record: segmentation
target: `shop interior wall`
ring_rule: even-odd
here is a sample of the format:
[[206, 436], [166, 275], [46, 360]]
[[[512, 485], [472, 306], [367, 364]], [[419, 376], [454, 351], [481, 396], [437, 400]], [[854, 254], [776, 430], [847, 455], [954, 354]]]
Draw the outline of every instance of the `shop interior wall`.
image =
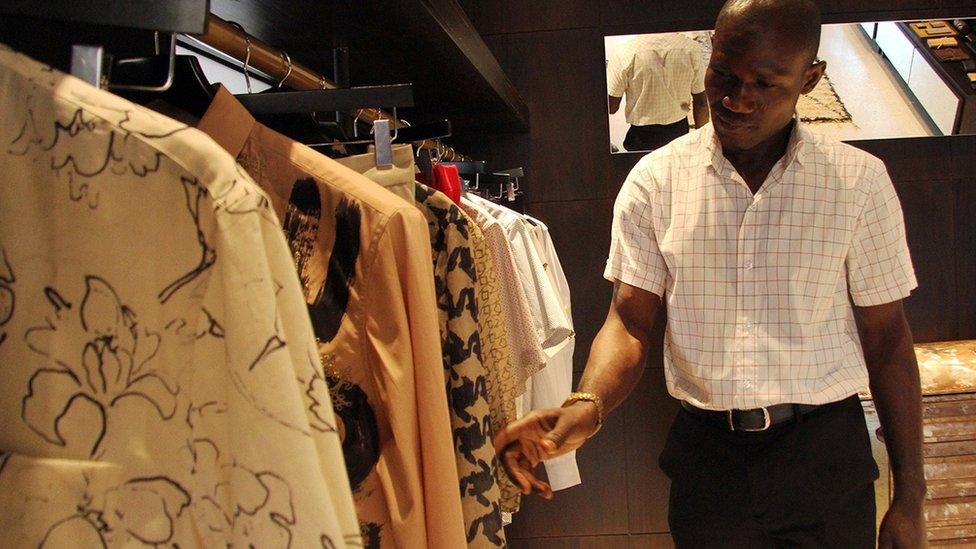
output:
[[[573, 312], [578, 338], [575, 367], [578, 377], [594, 335], [605, 317], [611, 287], [601, 278], [609, 242], [613, 200], [625, 176], [641, 156], [609, 154], [603, 51], [603, 35], [710, 28], [722, 2], [591, 0], [535, 1], [513, 0], [461, 0], [463, 6], [530, 107], [530, 134], [479, 136], [454, 140], [458, 148], [504, 167], [519, 165], [526, 167], [527, 211], [548, 223], [573, 292]], [[557, 494], [554, 502], [527, 501], [508, 532], [513, 547], [670, 547], [666, 517], [668, 482], [655, 463], [678, 405], [667, 395], [663, 380], [660, 324], [643, 379], [622, 410], [612, 415], [603, 431], [578, 455], [584, 485]], [[916, 341], [976, 338], [976, 136], [855, 142], [857, 146], [885, 160], [901, 199], [920, 287], [905, 303]], [[917, 19], [942, 16], [976, 15], [972, 3], [955, 0], [890, 0], [870, 4], [853, 0], [821, 1], [825, 22]]]

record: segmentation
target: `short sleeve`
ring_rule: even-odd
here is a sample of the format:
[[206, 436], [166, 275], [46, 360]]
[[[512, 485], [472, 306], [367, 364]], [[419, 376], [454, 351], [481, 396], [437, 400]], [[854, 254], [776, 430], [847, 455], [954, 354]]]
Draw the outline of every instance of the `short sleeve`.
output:
[[700, 46], [696, 42], [691, 49], [691, 62], [693, 78], [692, 81], [691, 93], [696, 94], [703, 93], [705, 89], [704, 85], [704, 81], [706, 65], [704, 60], [704, 56]]
[[855, 305], [863, 307], [885, 304], [907, 297], [917, 284], [906, 239], [902, 210], [891, 180], [885, 170], [881, 169], [878, 175], [872, 181], [866, 203], [857, 224], [852, 245], [846, 261], [849, 287]]
[[626, 91], [628, 86], [633, 56], [628, 54], [630, 48], [625, 44], [617, 48], [610, 57], [607, 67], [607, 77], [608, 95], [615, 97], [623, 97]]
[[663, 297], [668, 278], [668, 270], [660, 250], [653, 225], [654, 203], [655, 193], [651, 174], [647, 171], [646, 159], [637, 164], [628, 176], [617, 197], [614, 208], [610, 250], [604, 277], [611, 281], [617, 281], [637, 287]]

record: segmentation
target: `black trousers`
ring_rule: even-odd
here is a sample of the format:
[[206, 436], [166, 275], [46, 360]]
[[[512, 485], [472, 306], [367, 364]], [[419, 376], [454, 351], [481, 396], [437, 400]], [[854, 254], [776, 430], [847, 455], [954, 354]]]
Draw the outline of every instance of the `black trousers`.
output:
[[675, 123], [664, 125], [653, 125], [639, 126], [631, 125], [628, 130], [623, 143], [624, 149], [628, 151], [650, 151], [662, 147], [678, 137], [689, 133], [689, 127], [687, 119], [683, 118]]
[[669, 523], [677, 548], [764, 548], [768, 547], [839, 548], [875, 548], [876, 518], [874, 484], [879, 472], [871, 452], [869, 436], [860, 403], [855, 396], [809, 413], [797, 422], [791, 422], [762, 433], [732, 433], [682, 409], [675, 420], [660, 459], [660, 467], [671, 479]]

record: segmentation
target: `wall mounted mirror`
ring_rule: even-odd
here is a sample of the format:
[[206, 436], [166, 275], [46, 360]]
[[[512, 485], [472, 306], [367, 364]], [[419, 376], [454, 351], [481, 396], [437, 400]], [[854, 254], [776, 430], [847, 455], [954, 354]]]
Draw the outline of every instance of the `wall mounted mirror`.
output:
[[[969, 134], [976, 132], [976, 18], [920, 21], [831, 24], [823, 26], [819, 57], [827, 62], [826, 76], [815, 89], [798, 101], [797, 114], [813, 130], [846, 141], [852, 140]], [[705, 108], [702, 81], [710, 57], [712, 30], [605, 37], [610, 143], [612, 153], [648, 152], [695, 127], [694, 111]]]

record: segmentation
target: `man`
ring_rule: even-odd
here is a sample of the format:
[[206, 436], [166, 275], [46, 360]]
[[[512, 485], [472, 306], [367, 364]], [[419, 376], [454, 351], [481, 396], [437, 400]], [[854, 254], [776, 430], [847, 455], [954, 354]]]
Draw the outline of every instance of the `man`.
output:
[[625, 119], [630, 125], [623, 144], [627, 151], [649, 151], [662, 147], [674, 139], [688, 133], [687, 115], [692, 105], [695, 124], [698, 129], [708, 123], [708, 109], [703, 87], [704, 63], [701, 47], [693, 40], [679, 33], [640, 35], [616, 49], [608, 62], [607, 73], [609, 110], [611, 115], [618, 112], [622, 98], [626, 95]]
[[815, 60], [821, 20], [813, 0], [729, 0], [719, 13], [705, 85], [714, 123], [644, 157], [631, 172], [616, 201], [611, 249], [605, 276], [615, 283], [609, 314], [595, 341], [579, 388], [561, 408], [532, 412], [497, 435], [495, 443], [509, 472], [525, 491], [552, 492], [530, 472], [538, 462], [580, 447], [630, 392], [642, 373], [653, 323], [663, 299], [667, 302], [665, 370], [670, 393], [683, 402], [659, 462], [672, 481], [669, 521], [677, 547], [874, 547], [875, 538], [874, 480], [877, 473], [857, 392], [869, 385], [879, 413], [894, 475], [894, 498], [882, 524], [879, 541], [882, 547], [924, 546], [921, 410], [918, 370], [901, 301], [916, 287], [899, 203], [882, 162], [852, 147], [813, 136], [792, 117], [799, 94], [810, 92], [824, 74], [825, 62]]

